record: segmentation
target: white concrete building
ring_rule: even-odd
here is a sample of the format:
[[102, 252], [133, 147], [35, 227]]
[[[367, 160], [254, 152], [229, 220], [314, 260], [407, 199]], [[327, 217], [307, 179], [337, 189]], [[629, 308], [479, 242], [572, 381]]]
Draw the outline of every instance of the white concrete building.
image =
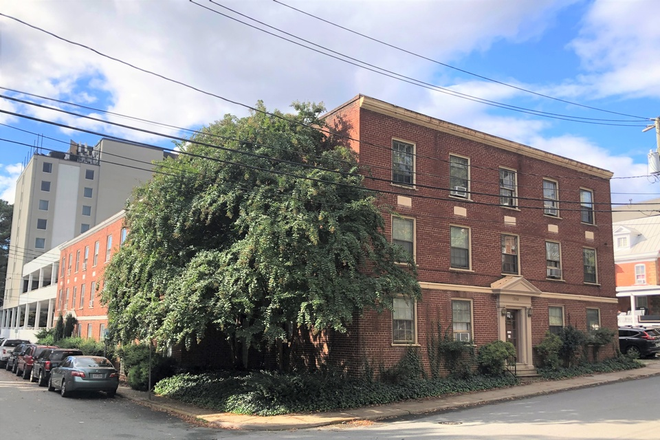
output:
[[47, 155], [35, 153], [17, 181], [3, 308], [0, 312], [0, 337], [17, 336], [17, 332], [33, 331], [37, 328], [52, 325], [52, 314], [47, 314], [55, 295], [54, 287], [57, 283], [59, 252], [58, 246], [86, 231], [123, 209], [134, 187], [151, 179], [154, 161], [161, 161], [168, 153], [160, 148], [102, 138], [96, 146], [92, 147], [72, 142], [68, 152], [51, 152]]

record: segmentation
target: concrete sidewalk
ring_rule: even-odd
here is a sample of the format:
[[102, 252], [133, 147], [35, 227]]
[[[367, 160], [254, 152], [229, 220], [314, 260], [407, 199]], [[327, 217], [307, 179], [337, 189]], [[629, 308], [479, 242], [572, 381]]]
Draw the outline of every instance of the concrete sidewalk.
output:
[[528, 384], [502, 389], [464, 394], [460, 394], [420, 400], [407, 401], [384, 405], [359, 408], [338, 412], [327, 412], [307, 414], [293, 414], [267, 417], [240, 415], [228, 413], [218, 413], [158, 396], [148, 397], [148, 393], [133, 390], [122, 386], [118, 391], [118, 395], [158, 410], [167, 412], [192, 421], [203, 422], [207, 426], [227, 429], [250, 430], [282, 430], [301, 429], [366, 420], [373, 421], [404, 416], [425, 414], [512, 400], [623, 381], [643, 378], [660, 375], [660, 359], [644, 361], [646, 367], [633, 370], [598, 374], [556, 381], [538, 381]]

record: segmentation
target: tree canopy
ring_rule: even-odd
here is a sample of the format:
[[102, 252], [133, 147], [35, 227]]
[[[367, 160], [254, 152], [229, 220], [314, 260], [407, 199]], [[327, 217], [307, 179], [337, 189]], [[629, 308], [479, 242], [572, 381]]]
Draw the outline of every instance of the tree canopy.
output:
[[267, 113], [262, 103], [250, 117], [227, 116], [205, 128], [180, 147], [182, 152], [177, 159], [167, 159], [158, 164], [153, 180], [136, 190], [126, 212], [127, 240], [105, 269], [102, 299], [109, 309], [110, 336], [121, 342], [150, 338], [166, 343], [189, 342], [202, 339], [209, 325], [249, 344], [290, 340], [292, 329], [344, 331], [356, 314], [367, 308], [389, 308], [395, 295], [420, 296], [414, 264], [402, 249], [388, 242], [383, 232], [384, 222], [375, 194], [364, 187], [355, 154], [322, 132], [321, 105], [295, 103], [296, 114]]

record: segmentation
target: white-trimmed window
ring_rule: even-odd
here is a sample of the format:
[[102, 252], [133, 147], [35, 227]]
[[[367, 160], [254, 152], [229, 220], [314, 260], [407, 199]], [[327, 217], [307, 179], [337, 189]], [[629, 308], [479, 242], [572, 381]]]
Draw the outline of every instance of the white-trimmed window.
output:
[[617, 237], [616, 240], [616, 247], [620, 249], [629, 247], [629, 243], [628, 236], [624, 236], [620, 237]]
[[502, 273], [519, 275], [518, 252], [518, 237], [514, 235], [502, 235], [501, 238], [502, 266]]
[[517, 207], [517, 173], [515, 170], [500, 168], [499, 173], [500, 201], [500, 205], [513, 208]]
[[470, 229], [466, 227], [456, 226], [450, 226], [450, 267], [457, 269], [470, 269]]
[[596, 284], [598, 282], [597, 275], [597, 265], [596, 250], [592, 248], [583, 248], [583, 264], [584, 282]]
[[88, 205], [83, 205], [82, 208], [82, 215], [85, 216], [91, 216], [92, 207]]
[[84, 187], [83, 196], [83, 197], [88, 198], [92, 198], [93, 196], [93, 188], [88, 187]]
[[559, 216], [558, 205], [558, 183], [555, 181], [544, 179], [543, 182], [543, 190], [544, 210], [544, 214], [555, 217]]
[[80, 250], [78, 250], [76, 251], [75, 264], [75, 272], [78, 272], [80, 267], [80, 258], [81, 254]]
[[591, 308], [586, 308], [586, 323], [587, 331], [597, 331], [600, 327], [600, 313], [599, 309]]
[[87, 338], [90, 339], [92, 338], [93, 334], [93, 328], [91, 323], [88, 323], [87, 326]]
[[105, 260], [106, 262], [110, 260], [112, 245], [112, 235], [108, 235], [107, 237], [106, 246], [106, 251]]
[[99, 241], [96, 241], [94, 247], [93, 266], [96, 266], [98, 262], [99, 246], [100, 246]]
[[595, 224], [594, 217], [594, 200], [593, 191], [586, 189], [580, 189], [581, 220], [582, 223]]
[[472, 340], [472, 318], [471, 301], [467, 300], [451, 300], [452, 308], [452, 324], [454, 340], [468, 342]]
[[52, 173], [52, 166], [53, 164], [49, 162], [44, 162], [43, 165], [42, 169], [44, 173]]
[[77, 293], [77, 286], [74, 286], [73, 289], [73, 294], [72, 298], [71, 309], [75, 309], [76, 305]]
[[35, 248], [40, 249], [44, 249], [45, 247], [45, 238], [36, 238], [35, 241]]
[[37, 229], [44, 230], [48, 229], [47, 228], [47, 219], [37, 219]]
[[80, 295], [79, 307], [81, 310], [84, 306], [85, 300], [85, 284], [82, 284], [81, 286]]
[[646, 284], [646, 268], [645, 264], [639, 264], [635, 265], [635, 284]]
[[564, 320], [563, 307], [559, 306], [549, 306], [549, 331], [554, 334], [559, 336], [564, 326]]
[[106, 325], [103, 323], [102, 322], [99, 326], [99, 340], [101, 341], [105, 340], [106, 336]]
[[93, 308], [94, 304], [95, 295], [96, 291], [96, 283], [97, 282], [93, 281], [91, 283], [89, 295], [90, 296], [89, 303], [89, 308]]
[[547, 278], [554, 279], [562, 279], [561, 260], [561, 254], [560, 243], [554, 242], [546, 241], [546, 274]]
[[45, 192], [49, 192], [51, 187], [51, 182], [49, 181], [41, 181], [41, 190]]
[[89, 255], [89, 246], [85, 246], [84, 252], [83, 263], [83, 270], [84, 272], [87, 268], [88, 259]]
[[39, 200], [39, 205], [38, 209], [40, 210], [47, 211], [49, 210], [49, 201], [47, 200]]
[[393, 298], [392, 322], [393, 336], [393, 344], [412, 344], [416, 343], [415, 320], [415, 302], [413, 299], [400, 297], [400, 298]]
[[411, 218], [392, 216], [392, 242], [401, 247], [414, 258], [415, 252], [415, 221]]
[[127, 237], [127, 232], [128, 234], [127, 228], [123, 228], [121, 229], [120, 238], [120, 245], [124, 243]]
[[392, 140], [392, 182], [399, 185], [412, 186], [415, 184], [415, 146], [414, 144], [396, 140]]
[[450, 195], [453, 196], [463, 198], [468, 198], [470, 188], [469, 187], [469, 159], [464, 157], [449, 155], [450, 175]]
[[73, 254], [71, 253], [69, 253], [68, 257], [67, 274], [68, 275], [72, 274], [71, 273], [73, 258]]

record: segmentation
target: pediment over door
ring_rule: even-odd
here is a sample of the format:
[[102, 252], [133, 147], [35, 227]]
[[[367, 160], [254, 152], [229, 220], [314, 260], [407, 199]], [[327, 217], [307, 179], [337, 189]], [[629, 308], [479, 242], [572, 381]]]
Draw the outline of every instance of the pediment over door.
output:
[[540, 296], [542, 292], [525, 278], [520, 276], [506, 276], [491, 284], [492, 293], [499, 295], [503, 294], [508, 295], [515, 295], [531, 297], [536, 297]]

